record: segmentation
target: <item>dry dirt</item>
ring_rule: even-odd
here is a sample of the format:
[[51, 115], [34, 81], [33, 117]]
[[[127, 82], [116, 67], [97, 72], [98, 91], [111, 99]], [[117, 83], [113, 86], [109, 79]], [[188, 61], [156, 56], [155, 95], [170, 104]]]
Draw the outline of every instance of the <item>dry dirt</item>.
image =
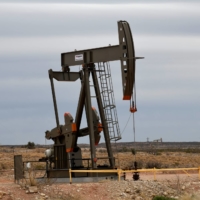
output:
[[[25, 185], [25, 180], [21, 181], [20, 184], [14, 183], [13, 155], [22, 155], [24, 161], [33, 160], [37, 160], [44, 156], [44, 149], [40, 149], [28, 150], [19, 148], [14, 151], [8, 148], [4, 148], [0, 150], [0, 199], [10, 200], [13, 199], [19, 200], [26, 199], [52, 199], [81, 200], [85, 200], [100, 199], [104, 200], [117, 199], [123, 199], [150, 200], [156, 195], [160, 195], [172, 197], [176, 199], [193, 199], [188, 195], [196, 195], [196, 200], [200, 199], [200, 197], [197, 197], [200, 193], [200, 184], [198, 175], [196, 172], [190, 173], [190, 177], [182, 172], [175, 174], [170, 173], [166, 174], [160, 173], [156, 175], [157, 181], [154, 181], [154, 175], [151, 173], [144, 173], [140, 174], [140, 181], [132, 181], [132, 174], [127, 174], [125, 182], [122, 177], [122, 182], [114, 181], [103, 181], [96, 183], [88, 183], [74, 184], [49, 182], [47, 183], [41, 182], [37, 183], [38, 192], [31, 194], [27, 193], [28, 189]], [[173, 153], [169, 152], [158, 155], [152, 155], [138, 152], [136, 158], [139, 163], [145, 167], [146, 163], [151, 162], [159, 163], [163, 167], [196, 167], [200, 166], [200, 154], [180, 153]], [[115, 163], [122, 168], [129, 168], [133, 166], [134, 156], [129, 152], [124, 153], [120, 153], [115, 157], [119, 159]], [[83, 157], [89, 157], [89, 152], [86, 148], [83, 153]], [[105, 153], [98, 152], [98, 157], [105, 157]], [[106, 160], [99, 160], [100, 164], [106, 163]], [[42, 168], [41, 163], [37, 168]]]
[[38, 191], [35, 193], [27, 193], [28, 188], [24, 187], [24, 182], [21, 181], [19, 184], [13, 182], [13, 170], [7, 170], [5, 171], [1, 171], [0, 184], [0, 198], [6, 200], [27, 200], [38, 199], [77, 200], [91, 200], [95, 199], [104, 200], [108, 200], [112, 199], [123, 200], [123, 199], [127, 200], [131, 199], [142, 200], [150, 200], [157, 195], [168, 196], [172, 197], [176, 199], [188, 199], [194, 200], [194, 198], [186, 198], [187, 196], [196, 195], [196, 200], [200, 199], [197, 195], [200, 195], [200, 183], [198, 178], [198, 174], [193, 174], [189, 177], [184, 174], [158, 174], [156, 177], [157, 181], [152, 180], [154, 179], [153, 174], [140, 174], [140, 181], [132, 181], [132, 174], [128, 174], [126, 177], [126, 182], [122, 179], [120, 182], [116, 181], [103, 181], [96, 183], [71, 183], [73, 184], [65, 183], [59, 183], [47, 182], [49, 183], [39, 182], [37, 185]]

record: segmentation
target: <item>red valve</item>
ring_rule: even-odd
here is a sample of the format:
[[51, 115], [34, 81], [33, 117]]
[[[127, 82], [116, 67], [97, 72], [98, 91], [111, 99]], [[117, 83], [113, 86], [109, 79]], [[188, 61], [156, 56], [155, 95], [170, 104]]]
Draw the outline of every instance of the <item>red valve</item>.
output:
[[137, 108], [131, 107], [130, 110], [131, 113], [135, 113], [137, 110]]

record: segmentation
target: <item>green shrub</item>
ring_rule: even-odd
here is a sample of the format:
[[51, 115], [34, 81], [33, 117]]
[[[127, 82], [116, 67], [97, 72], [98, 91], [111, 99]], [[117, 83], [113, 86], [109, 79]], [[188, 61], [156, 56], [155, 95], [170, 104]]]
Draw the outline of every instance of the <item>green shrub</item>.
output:
[[34, 149], [35, 148], [35, 144], [36, 143], [32, 142], [29, 141], [27, 145], [27, 148], [30, 149]]
[[136, 155], [136, 151], [133, 147], [131, 150], [131, 151], [133, 155]]

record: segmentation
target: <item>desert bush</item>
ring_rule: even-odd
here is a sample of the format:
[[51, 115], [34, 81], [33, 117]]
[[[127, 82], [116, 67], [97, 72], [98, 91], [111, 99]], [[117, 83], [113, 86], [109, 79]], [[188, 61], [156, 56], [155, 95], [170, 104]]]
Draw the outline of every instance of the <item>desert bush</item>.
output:
[[[142, 169], [144, 166], [144, 162], [140, 160], [138, 161], [137, 162], [137, 169]], [[134, 162], [133, 165], [134, 167]]]
[[42, 166], [42, 164], [38, 164], [34, 166], [34, 169], [37, 170], [43, 170], [47, 167], [43, 164]]
[[174, 162], [174, 166], [176, 167], [179, 166], [179, 162]]
[[121, 150], [120, 148], [121, 152], [128, 152], [128, 148], [127, 147], [123, 147]]
[[131, 153], [134, 155], [136, 155], [136, 151], [133, 147], [131, 150]]
[[137, 162], [137, 167], [138, 169], [142, 169], [144, 166], [144, 162], [140, 160], [138, 161]]
[[[185, 148], [187, 149], [179, 148], [168, 148], [164, 149], [156, 149], [157, 152], [165, 153], [164, 152], [168, 155], [172, 154], [170, 153], [168, 152], [176, 152], [181, 153], [179, 152], [192, 153], [200, 153], [200, 148]], [[144, 149], [146, 150], [142, 149], [144, 150], [139, 150], [141, 151], [149, 153], [150, 152], [151, 154], [152, 150], [153, 149]]]
[[[124, 164], [124, 168], [127, 169], [135, 169], [134, 162], [132, 161], [127, 164]], [[144, 162], [140, 160], [138, 161], [137, 162], [137, 169], [142, 169], [144, 166]]]
[[32, 142], [29, 141], [27, 145], [27, 148], [30, 149], [34, 149], [35, 148], [35, 144], [36, 143]]
[[160, 163], [156, 161], [150, 161], [146, 163], [146, 167], [147, 169], [150, 168], [154, 168], [154, 167], [158, 169], [161, 168], [161, 163]]
[[105, 153], [108, 152], [104, 149], [99, 149], [99, 153]]
[[198, 195], [193, 194], [191, 195], [187, 194], [185, 195], [181, 197], [180, 196], [180, 200], [199, 200], [200, 198], [200, 196]]
[[29, 170], [28, 168], [27, 174], [28, 172], [27, 176], [29, 176], [27, 178], [29, 179], [26, 180], [28, 185], [32, 186], [36, 186], [37, 185], [37, 181], [35, 175], [35, 171], [34, 170], [30, 168]]
[[200, 149], [198, 148], [186, 148], [188, 149], [183, 149], [182, 152], [189, 153], [200, 153]]
[[[26, 184], [32, 186], [38, 186], [38, 180], [37, 182], [38, 172], [40, 173], [42, 171], [37, 171], [43, 169], [44, 169], [44, 165], [40, 163], [39, 164], [37, 163], [29, 162], [24, 166], [27, 166], [23, 169], [25, 169], [24, 173], [25, 177], [24, 175], [26, 183]], [[44, 173], [45, 172], [41, 173], [44, 174]]]
[[162, 168], [169, 168], [172, 167], [168, 164], [162, 164]]
[[161, 196], [156, 196], [151, 200], [174, 200], [176, 199], [172, 198]]
[[7, 167], [5, 163], [0, 163], [0, 170], [4, 170], [8, 168]]

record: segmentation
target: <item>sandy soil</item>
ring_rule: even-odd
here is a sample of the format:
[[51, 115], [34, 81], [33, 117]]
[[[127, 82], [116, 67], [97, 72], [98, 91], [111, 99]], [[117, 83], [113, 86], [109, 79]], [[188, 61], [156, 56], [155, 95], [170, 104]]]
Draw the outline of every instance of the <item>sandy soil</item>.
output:
[[[14, 179], [13, 170], [5, 170], [1, 172], [0, 181], [0, 198], [4, 200], [20, 200], [25, 199], [23, 200], [42, 199], [58, 199], [63, 200], [61, 199], [74, 200], [94, 200], [92, 199], [106, 200], [115, 199], [113, 195], [116, 191], [118, 189], [114, 187], [116, 181], [104, 181], [97, 183], [78, 183], [80, 184], [74, 183], [71, 184], [67, 183], [58, 183], [42, 184], [38, 185], [38, 192], [31, 194], [27, 194], [27, 188], [24, 188], [20, 181], [20, 184], [14, 183]], [[198, 174], [190, 174], [188, 177], [188, 174], [165, 174], [157, 173], [156, 176], [156, 182], [166, 183], [170, 183], [173, 189], [173, 182], [175, 187], [177, 187], [177, 182], [184, 183], [184, 185], [188, 184], [188, 185], [184, 192], [200, 192], [200, 185], [199, 178]], [[155, 182], [153, 173], [140, 173], [140, 181], [144, 181], [148, 180], [150, 182]], [[132, 173], [127, 173], [126, 179], [132, 182], [134, 182], [132, 178]], [[121, 184], [125, 183], [124, 182], [123, 177], [121, 177]], [[127, 199], [119, 196], [118, 199]], [[108, 191], [108, 187], [111, 188]], [[1, 195], [3, 193], [4, 191], [4, 195]]]
[[[18, 184], [14, 183], [13, 156], [20, 153], [23, 157], [23, 161], [32, 160], [37, 160], [44, 156], [44, 149], [25, 150], [21, 148], [13, 150], [2, 148], [0, 152], [0, 199], [9, 200], [13, 199], [18, 200], [41, 199], [45, 199], [88, 200], [99, 199], [97, 200], [124, 199], [129, 199], [119, 195], [116, 199], [116, 194], [120, 188], [117, 187], [125, 187], [124, 185], [123, 176], [121, 179], [121, 186], [112, 181], [108, 182], [76, 184], [74, 182], [72, 185], [65, 183], [60, 184], [56, 183], [44, 184], [38, 184], [38, 193], [28, 194], [27, 192], [28, 188], [24, 187], [24, 183]], [[138, 151], [137, 156], [137, 160], [144, 169], [148, 163], [156, 163], [160, 164], [162, 168], [169, 167], [196, 167], [200, 166], [200, 154], [164, 152], [160, 155], [152, 155]], [[156, 173], [156, 181], [170, 186], [172, 188], [176, 189], [179, 184], [180, 187], [185, 186], [184, 192], [193, 193], [200, 192], [200, 184], [197, 172], [189, 172], [190, 176], [182, 172], [176, 174], [168, 173]], [[133, 167], [134, 156], [129, 152], [119, 153], [116, 157], [120, 162], [116, 161], [122, 169]], [[140, 180], [145, 181], [154, 182], [154, 173], [140, 173]], [[133, 183], [132, 174], [127, 174], [126, 179]], [[90, 157], [88, 149], [83, 152], [83, 157]], [[96, 156], [104, 157], [107, 155], [99, 151]], [[39, 162], [37, 168], [43, 167]], [[100, 160], [101, 164], [106, 161]]]

